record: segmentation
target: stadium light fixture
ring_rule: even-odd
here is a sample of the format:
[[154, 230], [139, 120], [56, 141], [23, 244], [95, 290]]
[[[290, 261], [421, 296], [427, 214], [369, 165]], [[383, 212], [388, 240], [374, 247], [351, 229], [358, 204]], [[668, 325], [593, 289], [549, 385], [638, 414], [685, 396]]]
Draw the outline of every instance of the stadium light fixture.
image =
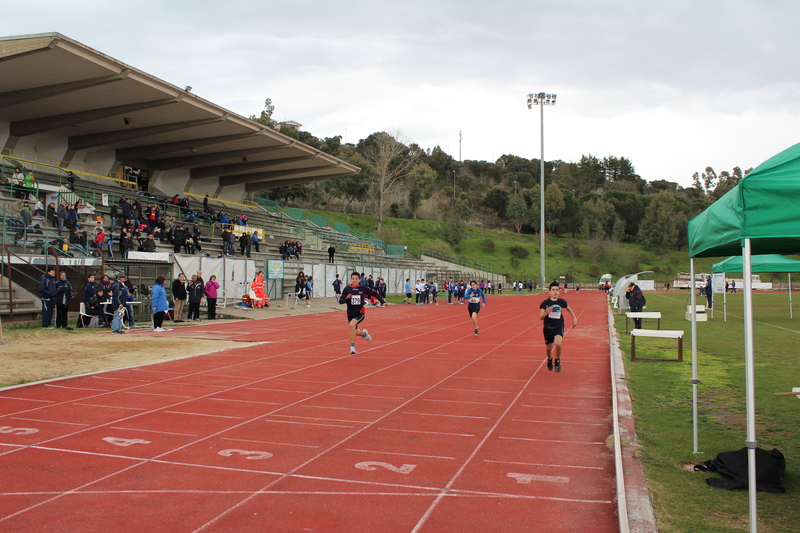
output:
[[528, 94], [527, 99], [528, 110], [533, 108], [534, 104], [540, 106], [540, 132], [541, 146], [540, 169], [540, 275], [542, 288], [546, 287], [545, 272], [545, 244], [544, 240], [545, 230], [545, 189], [544, 166], [544, 139], [543, 116], [543, 110], [545, 105], [555, 105], [557, 95], [542, 92]]

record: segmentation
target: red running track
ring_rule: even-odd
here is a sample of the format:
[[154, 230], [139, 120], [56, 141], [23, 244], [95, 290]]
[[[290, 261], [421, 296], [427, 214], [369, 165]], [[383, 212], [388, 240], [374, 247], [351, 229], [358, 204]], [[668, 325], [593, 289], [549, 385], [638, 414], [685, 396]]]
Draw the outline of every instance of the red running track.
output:
[[480, 315], [480, 337], [474, 337], [465, 306], [397, 306], [369, 310], [365, 325], [376, 340], [371, 345], [358, 338], [358, 355], [349, 356], [345, 312], [181, 328], [165, 335], [240, 339], [264, 343], [156, 364], [0, 390], [0, 532], [300, 532], [611, 532], [618, 531], [613, 453], [604, 441], [612, 434], [607, 306], [601, 293], [566, 296], [581, 322], [566, 333], [562, 373], [548, 372], [537, 308], [544, 296], [493, 296]]

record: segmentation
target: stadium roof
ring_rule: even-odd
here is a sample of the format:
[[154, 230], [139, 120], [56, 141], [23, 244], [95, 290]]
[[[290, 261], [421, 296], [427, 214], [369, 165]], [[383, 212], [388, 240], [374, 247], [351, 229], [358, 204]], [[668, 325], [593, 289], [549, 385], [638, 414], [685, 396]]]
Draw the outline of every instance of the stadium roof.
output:
[[146, 161], [150, 171], [185, 169], [192, 181], [207, 178], [219, 178], [219, 186], [243, 185], [247, 192], [353, 174], [359, 171], [357, 167], [194, 95], [190, 87], [180, 88], [110, 57], [57, 33], [0, 37], [0, 122], [10, 123], [9, 144], [30, 135], [67, 139], [65, 161], [81, 150], [115, 150], [117, 162], [137, 167], [136, 162]]

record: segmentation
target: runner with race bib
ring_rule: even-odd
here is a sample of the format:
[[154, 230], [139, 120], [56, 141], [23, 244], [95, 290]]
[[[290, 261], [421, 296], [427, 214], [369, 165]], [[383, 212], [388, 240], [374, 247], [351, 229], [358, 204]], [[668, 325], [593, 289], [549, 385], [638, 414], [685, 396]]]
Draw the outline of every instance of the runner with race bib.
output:
[[358, 329], [357, 325], [364, 320], [365, 316], [364, 304], [368, 302], [370, 297], [376, 297], [380, 302], [382, 308], [387, 305], [385, 301], [378, 291], [372, 289], [365, 285], [361, 285], [361, 276], [355, 272], [351, 274], [351, 284], [344, 289], [339, 300], [340, 304], [347, 304], [347, 319], [350, 326], [350, 354], [356, 354], [355, 342], [357, 335], [363, 338], [368, 342], [372, 343], [372, 338], [366, 329]]
[[481, 309], [481, 302], [486, 306], [486, 297], [483, 291], [478, 286], [477, 282], [474, 280], [470, 282], [470, 286], [466, 291], [464, 297], [468, 302], [468, 312], [472, 320], [474, 327], [474, 335], [478, 336], [479, 332], [478, 321], [478, 314]]
[[558, 281], [553, 281], [549, 287], [549, 297], [541, 303], [539, 319], [543, 321], [543, 331], [547, 354], [547, 366], [548, 370], [553, 370], [554, 364], [552, 357], [552, 353], [555, 348], [556, 355], [555, 364], [555, 371], [560, 372], [562, 367], [560, 359], [561, 355], [564, 332], [564, 324], [563, 311], [565, 310], [571, 314], [573, 318], [573, 327], [577, 326], [577, 317], [568, 305], [567, 301], [559, 297], [559, 293], [560, 287]]

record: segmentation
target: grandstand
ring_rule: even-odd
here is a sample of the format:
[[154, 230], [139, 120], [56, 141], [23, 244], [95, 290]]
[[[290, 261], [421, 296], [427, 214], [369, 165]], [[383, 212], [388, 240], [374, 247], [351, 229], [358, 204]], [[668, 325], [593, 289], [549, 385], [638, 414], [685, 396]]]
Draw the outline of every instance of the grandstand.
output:
[[[248, 269], [229, 272], [268, 271], [267, 262], [282, 260], [277, 249], [284, 240], [302, 241], [304, 253], [300, 261], [285, 260], [282, 278], [267, 285], [272, 299], [294, 289], [294, 279], [301, 268], [309, 270], [329, 263], [326, 250], [331, 243], [337, 248], [337, 271], [391, 272], [394, 280], [411, 272], [432, 278], [460, 277], [460, 269], [433, 265], [406, 256], [403, 246], [393, 246], [339, 223], [329, 224], [326, 218], [251, 197], [255, 191], [355, 174], [360, 169], [199, 97], [186, 88], [177, 87], [57, 33], [0, 38], [0, 218], [2, 222], [2, 282], [0, 286], [0, 314], [16, 320], [33, 318], [38, 312], [37, 282], [45, 264], [55, 264], [67, 272], [75, 288], [81, 291], [87, 274], [127, 272], [143, 296], [158, 274], [175, 277], [184, 264], [199, 265], [172, 251], [172, 245], [157, 243], [158, 254], [136, 253], [120, 254], [117, 244], [110, 251], [72, 245], [66, 233], [60, 237], [52, 217], [34, 215], [26, 228], [21, 227], [13, 205], [16, 196], [29, 198], [32, 209], [37, 198], [45, 205], [82, 202], [82, 226], [90, 231], [98, 223], [108, 230], [112, 226], [111, 211], [122, 197], [158, 206], [162, 214], [174, 216], [177, 223], [194, 217], [201, 228], [203, 253], [215, 259], [222, 248], [220, 214], [248, 216], [247, 228], [258, 228], [262, 241], [259, 252], [252, 250]], [[13, 177], [17, 168], [28, 178], [23, 182]], [[181, 207], [171, 204], [175, 196], [183, 200]], [[399, 281], [390, 287], [390, 292], [400, 292]], [[73, 300], [76, 307], [83, 297], [79, 292]], [[229, 280], [245, 285], [250, 279]], [[228, 298], [241, 296], [229, 290]]]

